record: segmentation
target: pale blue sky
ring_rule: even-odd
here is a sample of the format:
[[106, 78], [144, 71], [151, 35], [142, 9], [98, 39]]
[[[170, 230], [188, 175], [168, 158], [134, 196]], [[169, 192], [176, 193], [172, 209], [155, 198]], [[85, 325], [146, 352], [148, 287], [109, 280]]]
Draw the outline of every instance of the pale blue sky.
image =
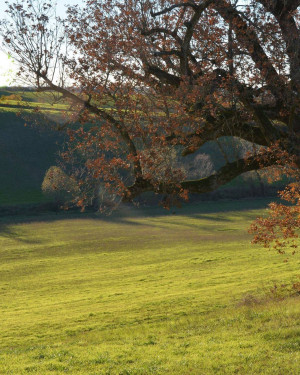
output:
[[[57, 7], [59, 15], [64, 15], [65, 5], [74, 5], [78, 4], [79, 5], [83, 5], [83, 0], [57, 0]], [[5, 0], [0, 0], [0, 18], [4, 18], [2, 17], [5, 16], [5, 10], [7, 7], [6, 3], [5, 5]], [[9, 0], [10, 4], [11, 3], [15, 2], [13, 0]]]
[[[1, 38], [0, 41], [0, 86], [5, 86], [11, 84], [15, 73], [17, 69], [11, 58], [10, 60], [6, 55], [1, 50]], [[83, 0], [57, 0], [57, 5], [58, 15], [62, 17], [64, 16], [65, 12], [66, 5], [74, 5], [78, 4], [78, 5], [82, 6], [84, 2]], [[7, 9], [7, 5], [5, 4], [5, 0], [0, 0], [0, 19], [4, 19], [6, 15], [5, 10]], [[9, 0], [10, 3], [13, 3], [14, 0]]]

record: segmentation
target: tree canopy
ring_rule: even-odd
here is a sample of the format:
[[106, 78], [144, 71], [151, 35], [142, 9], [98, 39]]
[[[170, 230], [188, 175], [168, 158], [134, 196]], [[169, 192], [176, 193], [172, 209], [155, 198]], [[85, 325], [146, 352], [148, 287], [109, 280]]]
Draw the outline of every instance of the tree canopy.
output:
[[[111, 192], [128, 201], [147, 191], [185, 198], [191, 193], [202, 193], [212, 191], [245, 172], [273, 167], [283, 170], [297, 181], [289, 188], [297, 202], [294, 226], [299, 224], [300, 114], [300, 0], [170, 0], [86, 0], [83, 9], [77, 6], [69, 7], [66, 20], [59, 20], [55, 15], [55, 9], [50, 2], [28, 0], [9, 4], [8, 13], [11, 21], [2, 22], [2, 33], [7, 49], [20, 64], [20, 76], [41, 91], [54, 92], [71, 101], [73, 110], [82, 125], [78, 130], [69, 129], [70, 140], [69, 149], [64, 153], [65, 160], [80, 165], [81, 203], [91, 193], [93, 184], [88, 182], [99, 178]], [[223, 137], [232, 137], [237, 142], [245, 141], [251, 145], [250, 150], [206, 177], [190, 180], [179, 162], [171, 162], [171, 155], [175, 152], [177, 161], [189, 155], [196, 155], [205, 143]]]

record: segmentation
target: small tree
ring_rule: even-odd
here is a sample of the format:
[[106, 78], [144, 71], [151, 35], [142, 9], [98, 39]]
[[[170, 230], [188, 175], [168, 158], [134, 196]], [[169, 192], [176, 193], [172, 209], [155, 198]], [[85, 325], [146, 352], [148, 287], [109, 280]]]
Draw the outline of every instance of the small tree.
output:
[[72, 201], [74, 197], [78, 192], [78, 187], [75, 180], [67, 175], [62, 169], [56, 166], [51, 166], [47, 171], [44, 178], [42, 185], [42, 190], [45, 195], [53, 200], [56, 206], [61, 206]]

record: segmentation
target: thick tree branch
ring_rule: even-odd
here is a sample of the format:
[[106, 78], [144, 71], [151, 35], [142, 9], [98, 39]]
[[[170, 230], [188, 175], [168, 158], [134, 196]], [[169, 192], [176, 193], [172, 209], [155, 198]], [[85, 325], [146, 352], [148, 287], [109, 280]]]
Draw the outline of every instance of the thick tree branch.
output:
[[155, 66], [148, 64], [147, 63], [146, 68], [147, 73], [154, 75], [156, 77], [163, 83], [169, 84], [176, 87], [179, 87], [181, 80], [180, 78], [161, 69]]
[[300, 31], [296, 23], [292, 12], [297, 9], [298, 6], [300, 6], [300, 0], [296, 0], [284, 1], [280, 0], [275, 1], [263, 0], [258, 0], [269, 12], [273, 14], [276, 19], [277, 20], [281, 30], [283, 38], [286, 44], [286, 51], [289, 57], [290, 63], [290, 74], [294, 90], [296, 89], [300, 94]]
[[212, 5], [214, 8], [222, 17], [226, 22], [231, 23], [233, 30], [235, 31], [236, 37], [241, 46], [247, 50], [257, 68], [261, 73], [274, 95], [279, 101], [282, 96], [282, 87], [283, 87], [281, 78], [265, 53], [254, 30], [250, 29], [244, 19], [240, 15], [238, 11], [226, 0], [213, 1]]
[[[219, 187], [229, 182], [243, 173], [255, 170], [261, 169], [261, 165], [259, 161], [257, 156], [253, 156], [246, 159], [241, 159], [227, 164], [223, 167], [219, 169], [216, 173], [208, 177], [197, 180], [185, 181], [180, 184], [183, 189], [188, 189], [189, 192], [194, 193], [205, 193], [210, 192], [215, 190]], [[275, 160], [269, 160], [263, 167], [267, 167], [275, 164]]]
[[271, 0], [273, 1], [267, 0], [258, 0], [267, 10], [274, 14], [280, 15], [287, 14], [296, 10], [300, 5], [300, 0]]
[[212, 0], [206, 0], [205, 2], [197, 6], [195, 10], [195, 12], [190, 21], [186, 23], [187, 29], [183, 40], [182, 49], [183, 58], [181, 64], [181, 71], [183, 75], [190, 75], [190, 72], [188, 64], [188, 58], [190, 55], [190, 43], [194, 33], [194, 30], [200, 19], [202, 14], [208, 7], [212, 2]]
[[182, 52], [174, 49], [170, 50], [167, 50], [157, 51], [152, 54], [156, 57], [163, 56], [177, 56], [181, 58], [183, 57]]
[[[207, 193], [215, 190], [219, 187], [229, 182], [243, 173], [263, 168], [258, 158], [255, 155], [245, 159], [241, 159], [227, 164], [221, 168], [214, 174], [204, 178], [196, 180], [190, 180], [184, 181], [175, 187], [175, 190], [179, 188], [187, 190], [191, 193], [196, 193], [198, 194]], [[154, 186], [149, 181], [142, 179], [138, 179], [133, 185], [129, 186], [126, 193], [123, 198], [123, 201], [130, 201], [141, 194], [148, 191], [152, 191], [157, 193], [170, 194], [174, 191], [174, 186], [171, 186], [162, 184], [158, 186]], [[271, 158], [263, 164], [263, 167], [268, 167], [276, 164], [276, 160]]]

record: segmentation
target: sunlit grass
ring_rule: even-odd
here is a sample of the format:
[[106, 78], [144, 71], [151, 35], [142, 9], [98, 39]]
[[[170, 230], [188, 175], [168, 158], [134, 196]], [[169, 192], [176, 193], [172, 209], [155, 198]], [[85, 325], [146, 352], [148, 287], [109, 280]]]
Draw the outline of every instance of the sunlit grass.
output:
[[287, 284], [296, 279], [299, 272], [299, 254], [286, 261], [283, 256], [250, 245], [250, 236], [245, 232], [249, 223], [259, 211], [250, 211], [249, 207], [257, 205], [255, 201], [232, 203], [228, 202], [204, 204], [186, 208], [174, 215], [153, 209], [133, 212], [122, 212], [112, 217], [102, 218], [95, 215], [48, 215], [17, 219], [0, 219], [0, 274], [1, 305], [0, 373], [11, 374], [150, 374], [298, 374], [300, 355], [300, 320], [299, 297], [274, 298], [270, 290], [275, 284]]
[[[19, 114], [31, 114], [35, 112], [38, 109], [33, 106], [32, 108], [26, 108], [25, 106], [15, 107], [9, 107], [11, 106], [5, 107], [1, 107], [1, 104], [0, 106], [0, 112], [7, 113], [7, 112]], [[54, 108], [52, 110], [50, 106], [49, 109], [40, 108], [38, 111], [39, 113], [44, 114], [59, 115], [61, 119], [61, 115], [60, 112], [62, 112], [62, 110], [60, 109], [58, 110]], [[71, 112], [66, 109], [64, 113], [67, 114], [71, 114], [69, 113]]]
[[15, 101], [17, 100], [4, 100], [6, 101], [1, 100], [0, 103], [0, 108], [6, 110], [17, 110], [44, 111], [52, 111], [50, 112], [59, 111], [66, 111], [70, 110], [70, 106], [69, 106], [65, 104], [56, 104], [37, 102]]

